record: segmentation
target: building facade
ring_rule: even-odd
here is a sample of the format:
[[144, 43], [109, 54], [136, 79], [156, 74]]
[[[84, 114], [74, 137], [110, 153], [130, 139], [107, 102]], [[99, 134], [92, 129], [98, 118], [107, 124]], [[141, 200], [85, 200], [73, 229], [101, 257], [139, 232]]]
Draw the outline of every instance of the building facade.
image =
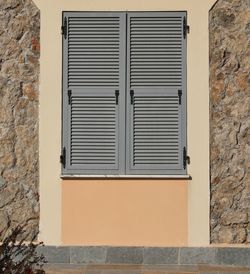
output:
[[[194, 0], [182, 1], [82, 1], [28, 1], [5, 1], [1, 3], [1, 31], [0, 38], [4, 46], [1, 50], [1, 94], [0, 127], [1, 133], [0, 176], [0, 232], [4, 235], [8, 229], [18, 224], [26, 224], [28, 232], [32, 234], [39, 229], [39, 238], [50, 246], [120, 246], [173, 247], [210, 246], [214, 244], [250, 244], [249, 211], [250, 200], [249, 169], [249, 57], [249, 12], [250, 8], [249, 1], [222, 1], [206, 0], [201, 3]], [[142, 80], [150, 84], [146, 88], [164, 104], [164, 99], [155, 94], [160, 81], [163, 95], [165, 89], [176, 90], [175, 98], [177, 108], [181, 99], [183, 104], [180, 124], [175, 125], [178, 129], [178, 160], [175, 168], [147, 166], [138, 172], [132, 172], [128, 167], [129, 144], [131, 136], [125, 138], [126, 132], [119, 135], [121, 149], [114, 148], [125, 168], [112, 172], [100, 167], [98, 172], [93, 172], [94, 167], [78, 166], [77, 171], [69, 171], [67, 164], [59, 163], [65, 146], [65, 134], [73, 135], [72, 125], [68, 130], [66, 121], [69, 90], [73, 104], [79, 87], [92, 91], [88, 77], [80, 80], [78, 74], [96, 76], [96, 82], [106, 83], [109, 75], [119, 83], [119, 104], [124, 100], [124, 114], [119, 113], [120, 125], [128, 130], [130, 124], [125, 108], [130, 102], [130, 90], [134, 90], [135, 101]], [[83, 63], [79, 69], [80, 52], [88, 56], [93, 53], [94, 48], [96, 55], [109, 49], [114, 58], [107, 61], [107, 54], [98, 59], [104, 67], [115, 58], [116, 52], [120, 57], [112, 65], [118, 67], [117, 73], [108, 69], [102, 79], [98, 70], [88, 69], [97, 62], [93, 56], [85, 70]], [[154, 70], [149, 71], [147, 66], [136, 71], [140, 55], [144, 56], [146, 64], [153, 55]], [[142, 33], [154, 46], [147, 56], [140, 40]], [[85, 27], [85, 31], [90, 31], [90, 51], [83, 41], [81, 30]], [[171, 69], [172, 60], [177, 74], [167, 74], [169, 82], [164, 80], [160, 71]], [[157, 49], [166, 46], [173, 55], [162, 56], [158, 61]], [[176, 169], [177, 164], [183, 164], [183, 150], [184, 144], [191, 163]], [[155, 33], [168, 35], [172, 32], [176, 35], [162, 40]], [[96, 36], [101, 27], [106, 28], [107, 36]], [[158, 22], [169, 25], [165, 34]], [[67, 18], [67, 29], [61, 35], [61, 28]], [[170, 113], [162, 113], [169, 119], [176, 114], [174, 110]], [[115, 46], [114, 35], [119, 37], [116, 51], [112, 51]], [[121, 23], [116, 25], [110, 18], [119, 18]], [[119, 73], [130, 79], [130, 87]], [[78, 161], [79, 150], [74, 158], [72, 149], [72, 159]], [[143, 23], [147, 33], [139, 32]], [[169, 147], [159, 146], [161, 150], [155, 157]], [[140, 51], [125, 51], [132, 46]], [[184, 18], [191, 31], [186, 31]], [[81, 105], [81, 100], [77, 100], [75, 106]], [[86, 51], [73, 51], [81, 47]], [[177, 64], [181, 58], [180, 72]], [[180, 41], [180, 50], [176, 51], [177, 46]], [[92, 161], [92, 156], [84, 160]], [[140, 74], [143, 69], [148, 73]], [[109, 39], [113, 39], [110, 48]]]

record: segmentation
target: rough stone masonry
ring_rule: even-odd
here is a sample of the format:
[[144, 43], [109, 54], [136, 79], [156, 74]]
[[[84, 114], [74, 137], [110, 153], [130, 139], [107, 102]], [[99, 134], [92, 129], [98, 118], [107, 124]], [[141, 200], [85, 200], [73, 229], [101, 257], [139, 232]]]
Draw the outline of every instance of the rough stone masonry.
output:
[[39, 215], [39, 206], [38, 183], [39, 176], [38, 165], [38, 108], [39, 60], [40, 50], [39, 46], [40, 22], [40, 16], [39, 11], [31, 0], [0, 0], [0, 232], [2, 239], [10, 227], [14, 227], [18, 225], [25, 225], [27, 232], [31, 236], [38, 231]]
[[[250, 0], [219, 0], [210, 13], [210, 106], [211, 174], [211, 243], [250, 243], [250, 128], [250, 79], [249, 75], [250, 61]], [[31, 0], [0, 0], [0, 233], [3, 237], [8, 230], [18, 224], [26, 225], [26, 229], [30, 236], [38, 230], [39, 216], [39, 205], [38, 184], [39, 180], [38, 159], [38, 135], [39, 59], [40, 52], [39, 41], [40, 14], [38, 9]]]
[[210, 119], [211, 193], [211, 243], [250, 243], [250, 13], [250, 0], [219, 0], [210, 13]]

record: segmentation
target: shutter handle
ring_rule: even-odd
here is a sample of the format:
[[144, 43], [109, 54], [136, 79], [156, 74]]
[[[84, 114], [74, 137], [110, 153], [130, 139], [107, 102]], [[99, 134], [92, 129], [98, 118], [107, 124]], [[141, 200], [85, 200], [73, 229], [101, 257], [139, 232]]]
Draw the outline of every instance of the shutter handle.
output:
[[68, 103], [70, 106], [72, 99], [72, 91], [70, 90], [68, 90]]
[[131, 102], [132, 106], [134, 103], [134, 90], [130, 90]]
[[180, 106], [182, 103], [182, 90], [178, 90], [179, 104]]
[[115, 90], [116, 101], [116, 105], [118, 105], [119, 101], [119, 90]]

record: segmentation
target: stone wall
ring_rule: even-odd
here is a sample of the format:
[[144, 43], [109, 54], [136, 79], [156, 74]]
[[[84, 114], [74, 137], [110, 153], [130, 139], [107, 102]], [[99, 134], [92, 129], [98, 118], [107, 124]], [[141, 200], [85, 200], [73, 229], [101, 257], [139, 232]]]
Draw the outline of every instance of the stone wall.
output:
[[28, 233], [33, 234], [38, 230], [39, 214], [39, 206], [38, 183], [39, 176], [38, 169], [38, 92], [39, 70], [39, 56], [40, 52], [39, 43], [39, 32], [40, 16], [37, 7], [33, 4], [31, 0], [0, 0], [0, 229], [1, 239], [10, 227], [14, 227], [18, 225], [25, 225]]
[[211, 153], [211, 243], [250, 243], [250, 13], [250, 0], [219, 0], [210, 13], [210, 118], [211, 132], [210, 130]]

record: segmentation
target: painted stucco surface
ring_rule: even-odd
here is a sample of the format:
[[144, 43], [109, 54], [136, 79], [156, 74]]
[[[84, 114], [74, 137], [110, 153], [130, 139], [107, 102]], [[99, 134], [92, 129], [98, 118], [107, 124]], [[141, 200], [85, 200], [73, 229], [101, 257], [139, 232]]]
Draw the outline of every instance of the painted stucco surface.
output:
[[250, 69], [250, 0], [219, 0], [210, 13], [210, 134], [211, 146], [210, 148], [211, 158], [211, 243], [250, 243]]
[[[62, 11], [66, 10], [103, 11], [141, 11], [145, 10], [158, 11], [174, 10], [179, 11], [184, 10], [188, 11], [188, 22], [192, 28], [188, 38], [188, 51], [187, 56], [188, 78], [188, 152], [191, 158], [191, 163], [187, 169], [192, 178], [187, 184], [188, 216], [188, 244], [197, 246], [209, 244], [209, 123], [209, 96], [208, 19], [208, 12], [214, 0], [199, 1], [195, 0], [181, 0], [177, 1], [169, 0], [158, 0], [154, 1], [148, 0], [111, 0], [105, 1], [99, 0], [85, 1], [71, 0], [56, 0], [52, 1], [40, 0], [35, 0], [41, 11], [41, 77], [40, 88], [39, 133], [40, 137], [39, 141], [40, 149], [39, 157], [40, 163], [40, 239], [47, 244], [58, 245], [62, 244], [62, 218], [63, 198], [62, 194], [63, 182], [60, 177], [61, 167], [58, 159], [61, 151], [61, 76], [62, 54], [62, 38], [60, 32], [62, 16]], [[156, 214], [160, 211], [164, 220], [168, 219], [161, 209], [160, 204], [147, 202]], [[141, 189], [147, 186], [145, 181], [140, 184]], [[160, 197], [162, 188], [156, 188]], [[91, 205], [97, 210], [100, 204]], [[106, 179], [105, 184], [111, 183]], [[75, 185], [71, 184], [72, 191]], [[200, 76], [197, 77], [197, 70]]]
[[28, 0], [0, 0], [0, 229], [1, 239], [10, 227], [14, 227], [18, 225], [25, 225], [27, 233], [31, 235], [38, 231], [39, 215], [39, 208], [38, 185], [39, 178], [38, 167], [38, 102], [39, 60], [40, 50], [39, 46], [40, 20], [39, 11], [32, 1]]
[[62, 241], [64, 245], [86, 245], [94, 246], [98, 245], [121, 246], [186, 246], [188, 238], [187, 215], [187, 196], [188, 182], [179, 180], [168, 181], [166, 180], [155, 180], [116, 179], [112, 180], [64, 180], [62, 183]]

